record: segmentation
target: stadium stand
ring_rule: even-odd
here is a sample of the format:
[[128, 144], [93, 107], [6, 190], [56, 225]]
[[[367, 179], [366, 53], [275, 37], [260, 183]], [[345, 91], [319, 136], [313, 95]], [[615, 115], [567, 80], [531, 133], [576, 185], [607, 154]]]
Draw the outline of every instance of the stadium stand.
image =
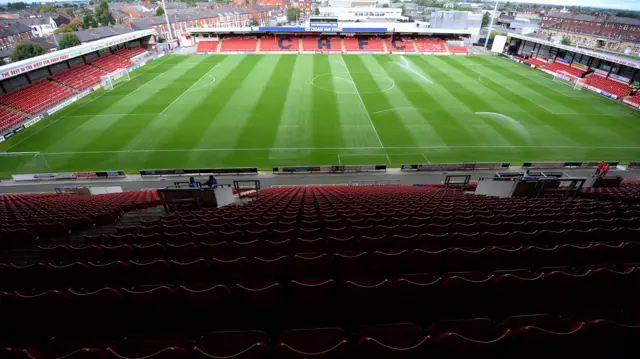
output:
[[116, 55], [130, 59], [134, 57], [142, 54], [146, 52], [147, 51], [140, 47], [136, 47], [134, 48], [126, 48], [120, 49], [115, 52]]
[[447, 52], [444, 41], [439, 38], [416, 38], [415, 41], [417, 48], [418, 52], [437, 53]]
[[105, 72], [96, 67], [85, 64], [83, 64], [56, 74], [50, 77], [53, 80], [78, 90], [83, 90], [101, 81], [101, 76], [105, 75]]
[[74, 94], [74, 92], [67, 87], [47, 80], [43, 80], [31, 84], [6, 94], [0, 96], [0, 103], [30, 114], [34, 115]]
[[449, 51], [454, 54], [468, 54], [468, 50], [466, 47], [462, 46], [448, 46]]
[[640, 106], [640, 94], [637, 94], [635, 95], [628, 98], [627, 97], [627, 101], [634, 105], [639, 106]]
[[[298, 358], [532, 358], [560, 354], [586, 358], [625, 358], [636, 349], [640, 333], [637, 284], [640, 279], [640, 206], [617, 201], [501, 198], [470, 195], [439, 186], [394, 186], [362, 187], [335, 186], [266, 189], [253, 202], [216, 209], [177, 212], [108, 233], [85, 236], [85, 245], [40, 246], [39, 259], [27, 264], [0, 263], [0, 312], [4, 325], [0, 329], [0, 356], [12, 358]], [[1, 196], [0, 208], [17, 203], [71, 198], [46, 195]], [[96, 196], [80, 196], [97, 207]], [[149, 192], [133, 192], [145, 198], [155, 199]], [[38, 213], [49, 213], [64, 206], [54, 206]]]
[[363, 37], [356, 38], [352, 37], [348, 37], [344, 39], [345, 48], [347, 52], [384, 52], [384, 46], [383, 39], [378, 38], [374, 37], [369, 38]]
[[577, 68], [571, 67], [565, 64], [558, 62], [554, 62], [554, 63], [544, 66], [543, 68], [547, 70], [556, 73], [554, 72], [563, 71], [569, 73], [569, 74], [577, 77], [581, 77], [584, 75], [585, 71]]
[[299, 38], [295, 36], [285, 36], [263, 36], [260, 41], [260, 51], [267, 52], [279, 52], [284, 51], [299, 52]]
[[38, 237], [44, 237], [67, 234], [71, 231], [87, 229], [94, 226], [112, 223], [124, 212], [159, 205], [159, 198], [156, 191], [141, 191], [88, 196], [28, 195], [0, 195], [0, 236], [1, 240], [0, 247], [20, 245], [23, 238], [30, 244]]
[[607, 92], [611, 94], [615, 95], [619, 98], [626, 96], [630, 93], [630, 88], [626, 85], [614, 80], [606, 78], [597, 74], [592, 74], [586, 78], [585, 84], [599, 89]]
[[29, 117], [25, 114], [0, 105], [0, 132], [10, 128], [18, 124], [22, 121]]
[[127, 68], [135, 64], [128, 59], [117, 56], [113, 54], [110, 54], [105, 56], [100, 57], [89, 62], [89, 64], [99, 68], [109, 73], [110, 73], [122, 68]]
[[218, 41], [199, 41], [197, 45], [197, 47], [196, 52], [200, 52], [207, 53], [217, 52], [219, 43]]
[[385, 39], [387, 46], [387, 50], [391, 52], [414, 52], [415, 50], [414, 44], [410, 37], [389, 37]]
[[222, 39], [222, 44], [219, 52], [255, 52], [257, 45], [257, 39], [254, 37], [227, 37]]
[[524, 61], [525, 63], [539, 67], [539, 66], [543, 66], [547, 64], [547, 61], [538, 59], [536, 58], [529, 58]]
[[342, 40], [338, 37], [323, 37], [307, 36], [303, 38], [303, 51], [312, 51], [335, 52], [342, 52]]

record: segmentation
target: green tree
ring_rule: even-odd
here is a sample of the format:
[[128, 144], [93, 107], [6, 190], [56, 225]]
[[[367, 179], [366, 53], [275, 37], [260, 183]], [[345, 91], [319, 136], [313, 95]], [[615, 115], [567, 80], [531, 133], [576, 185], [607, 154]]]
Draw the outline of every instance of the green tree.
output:
[[[314, 10], [314, 14], [315, 16], [319, 16], [320, 14], [319, 6], [318, 8], [317, 6]], [[387, 3], [386, 5], [385, 3], [384, 5], [388, 7]]]
[[489, 25], [489, 24], [491, 21], [491, 16], [489, 12], [485, 12], [483, 15], [482, 19], [482, 23], [481, 26], [483, 27]]
[[74, 20], [69, 24], [73, 29], [75, 31], [79, 31], [82, 27], [83, 29], [83, 22], [82, 22], [78, 20]]
[[46, 51], [41, 45], [33, 43], [18, 43], [14, 48], [13, 52], [9, 57], [12, 62], [18, 61], [30, 58], [41, 55], [46, 53]]
[[295, 21], [299, 19], [300, 17], [300, 9], [296, 7], [289, 7], [287, 10], [287, 17], [288, 21]]
[[66, 9], [65, 12], [66, 13], [70, 16], [73, 17], [74, 15], [74, 9], [68, 8], [70, 9]]
[[84, 29], [88, 29], [98, 27], [98, 24], [92, 14], [85, 14], [83, 18], [83, 27]]
[[58, 28], [54, 30], [54, 34], [66, 33], [73, 32], [75, 31], [73, 27], [69, 24], [63, 24], [58, 27]]
[[160, 36], [159, 36], [157, 41], [159, 42], [157, 43], [162, 43], [166, 42], [166, 39], [164, 37]]
[[79, 38], [76, 34], [72, 33], [66, 33], [62, 35], [61, 35], [58, 40], [58, 49], [64, 49], [80, 45], [81, 43], [80, 39]]
[[155, 13], [157, 17], [158, 16], [163, 16], [165, 13], [164, 8], [162, 6], [158, 6]]
[[107, 0], [101, 0], [101, 1], [94, 11], [94, 15], [96, 20], [101, 26], [114, 25], [116, 22], [114, 17], [112, 13], [110, 12], [109, 7]]
[[389, 4], [385, 3], [384, 5], [383, 3], [383, 8], [389, 8]]
[[38, 12], [41, 13], [49, 13], [56, 12], [56, 7], [51, 5], [43, 5], [38, 8]]
[[571, 39], [568, 37], [563, 37], [562, 41], [561, 39], [561, 44], [568, 46], [571, 46], [572, 44]]
[[7, 9], [10, 10], [22, 10], [26, 8], [27, 7], [26, 3], [22, 2], [14, 2], [16, 3], [9, 2], [7, 5]]

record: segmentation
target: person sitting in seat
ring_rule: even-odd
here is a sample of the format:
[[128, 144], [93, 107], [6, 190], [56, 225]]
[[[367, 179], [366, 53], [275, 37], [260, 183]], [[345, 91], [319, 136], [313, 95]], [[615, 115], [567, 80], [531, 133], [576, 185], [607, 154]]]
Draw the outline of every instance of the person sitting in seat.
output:
[[212, 188], [218, 184], [218, 182], [213, 175], [210, 175], [207, 181], [201, 184], [204, 186], [205, 185], [209, 187], [210, 188]]
[[199, 183], [195, 181], [194, 177], [190, 177], [189, 182], [189, 187], [192, 188], [197, 188], [199, 187]]

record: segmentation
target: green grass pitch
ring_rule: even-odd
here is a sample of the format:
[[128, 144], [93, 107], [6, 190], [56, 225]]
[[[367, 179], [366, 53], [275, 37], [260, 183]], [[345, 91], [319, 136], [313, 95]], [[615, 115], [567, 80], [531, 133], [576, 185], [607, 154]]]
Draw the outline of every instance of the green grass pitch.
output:
[[469, 161], [522, 161], [640, 160], [640, 112], [583, 90], [575, 91], [569, 86], [554, 82], [550, 76], [502, 58], [483, 56], [317, 55], [255, 55], [166, 56], [132, 73], [130, 81], [121, 83], [112, 91], [97, 91], [0, 144], [0, 152], [41, 152], [43, 156], [0, 156], [0, 175], [5, 177], [12, 173], [27, 173], [42, 168], [37, 162], [46, 162], [50, 171], [105, 170], [123, 170], [134, 173], [140, 169], [253, 166], [265, 169], [281, 165], [371, 164], [435, 163]]

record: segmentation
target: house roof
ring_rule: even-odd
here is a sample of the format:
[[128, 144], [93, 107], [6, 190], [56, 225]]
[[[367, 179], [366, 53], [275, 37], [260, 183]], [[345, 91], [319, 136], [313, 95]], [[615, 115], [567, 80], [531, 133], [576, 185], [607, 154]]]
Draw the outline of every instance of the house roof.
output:
[[629, 25], [640, 25], [640, 19], [631, 18], [623, 17], [613, 17], [609, 18], [608, 22]]
[[[94, 28], [89, 30], [83, 30], [74, 32], [79, 38], [82, 43], [94, 41], [106, 38], [131, 32], [135, 31], [128, 27], [120, 25], [113, 25], [115, 26], [110, 26]], [[58, 39], [64, 34], [55, 34], [56, 39]]]
[[0, 37], [6, 37], [28, 32], [32, 32], [32, 28], [26, 25], [18, 23], [2, 23], [0, 26]]
[[50, 50], [56, 47], [54, 43], [50, 42], [45, 38], [39, 37], [35, 37], [30, 39], [18, 42], [19, 43], [33, 43], [41, 45], [45, 50]]
[[47, 16], [46, 17], [30, 18], [8, 19], [10, 20], [4, 19], [0, 19], [0, 23], [13, 23], [20, 24], [28, 26], [37, 25], [42, 25], [49, 24], [51, 20], [51, 17]]

